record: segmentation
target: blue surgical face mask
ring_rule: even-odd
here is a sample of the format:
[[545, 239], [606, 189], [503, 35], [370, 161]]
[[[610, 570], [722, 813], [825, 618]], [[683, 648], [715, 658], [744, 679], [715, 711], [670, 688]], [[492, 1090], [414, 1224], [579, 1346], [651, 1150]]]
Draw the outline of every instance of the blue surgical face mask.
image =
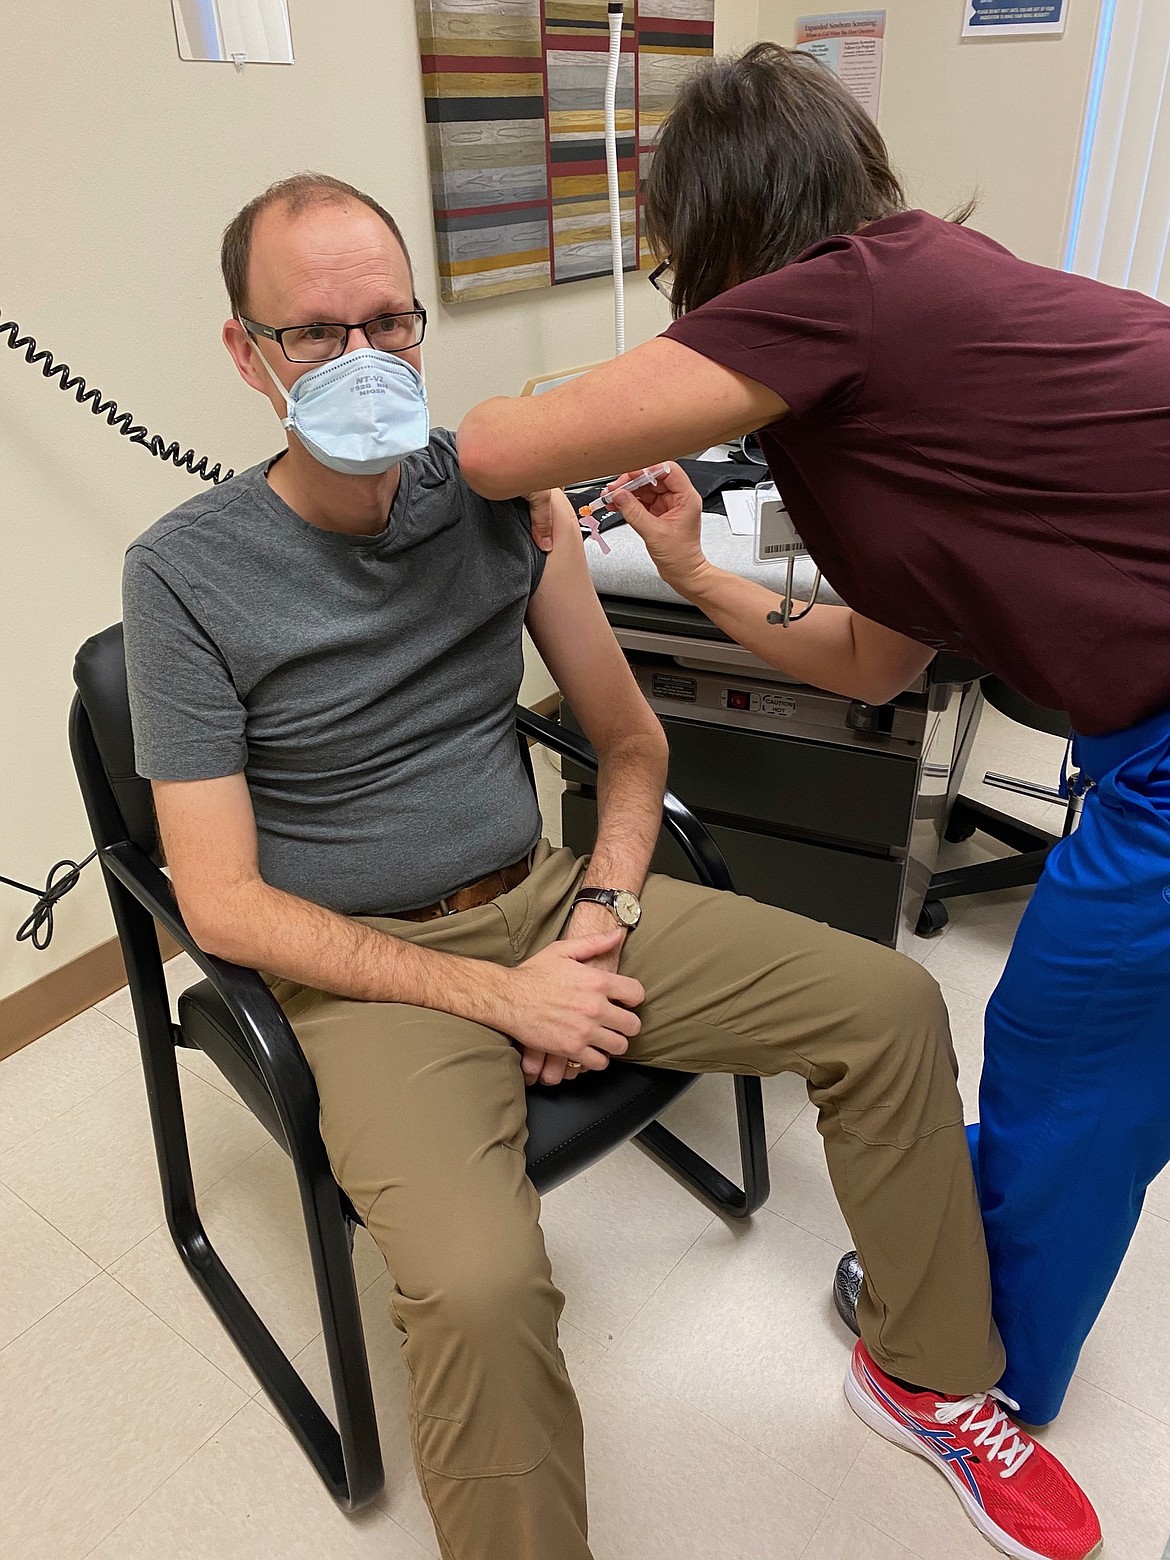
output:
[[286, 401], [289, 415], [283, 420], [315, 459], [331, 469], [351, 476], [381, 474], [409, 455], [426, 448], [429, 438], [429, 416], [425, 388], [420, 374], [400, 356], [365, 347], [308, 370], [286, 391], [262, 353], [258, 355]]

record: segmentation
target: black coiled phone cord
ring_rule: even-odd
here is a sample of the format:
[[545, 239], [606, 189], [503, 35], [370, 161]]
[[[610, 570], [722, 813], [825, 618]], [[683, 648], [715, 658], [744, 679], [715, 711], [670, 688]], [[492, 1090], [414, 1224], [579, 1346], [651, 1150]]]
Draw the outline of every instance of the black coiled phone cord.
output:
[[[135, 424], [131, 413], [119, 411], [116, 401], [103, 398], [99, 389], [87, 387], [84, 377], [72, 374], [67, 364], [55, 361], [50, 351], [39, 347], [33, 336], [21, 334], [17, 322], [0, 318], [0, 334], [10, 349], [23, 352], [27, 362], [40, 367], [44, 378], [57, 378], [60, 390], [73, 392], [78, 404], [87, 405], [95, 416], [104, 416], [108, 424], [132, 442], [143, 446], [153, 455], [204, 480], [218, 484], [234, 475], [233, 469], [223, 473], [219, 462], [209, 467], [207, 457], [197, 458], [193, 449], [182, 451], [177, 441], [168, 445], [159, 435], [151, 435], [145, 427]], [[96, 857], [96, 850], [79, 863], [65, 858], [52, 866], [43, 888], [36, 888], [0, 874], [0, 883], [33, 895], [37, 903], [17, 932], [17, 942], [30, 941], [39, 951], [47, 948], [52, 938], [54, 909], [59, 900], [76, 886], [82, 870]]]
[[197, 458], [192, 448], [182, 452], [177, 441], [168, 445], [159, 435], [151, 435], [145, 427], [135, 424], [130, 413], [120, 412], [114, 399], [104, 399], [97, 388], [88, 388], [83, 376], [71, 374], [68, 364], [56, 362], [50, 352], [38, 346], [34, 336], [21, 334], [19, 324], [0, 316], [0, 338], [6, 337], [9, 349], [23, 351], [27, 363], [40, 366], [44, 378], [58, 378], [60, 390], [73, 392], [79, 404], [88, 405], [94, 416], [104, 416], [108, 424], [132, 442], [143, 446], [153, 455], [204, 480], [218, 484], [234, 476], [233, 469], [222, 473], [219, 462], [209, 468], [207, 456]]

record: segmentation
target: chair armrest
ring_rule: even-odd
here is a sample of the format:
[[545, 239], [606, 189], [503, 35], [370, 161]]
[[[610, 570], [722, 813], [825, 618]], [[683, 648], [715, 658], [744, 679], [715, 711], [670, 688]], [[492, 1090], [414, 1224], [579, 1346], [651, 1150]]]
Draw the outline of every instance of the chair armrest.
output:
[[[682, 849], [701, 884], [710, 888], [734, 892], [734, 883], [726, 861], [708, 830], [677, 796], [667, 790], [663, 805], [663, 825]], [[573, 761], [594, 774], [598, 769], [598, 759], [593, 747], [584, 737], [522, 706], [516, 706], [516, 725], [521, 734]]]
[[315, 1081], [288, 1018], [258, 973], [205, 953], [192, 938], [182, 918], [170, 881], [139, 847], [125, 840], [101, 850], [101, 863], [192, 958], [223, 999], [242, 1032], [256, 1066], [271, 1095], [290, 1144], [311, 1150], [315, 1140], [319, 1143], [319, 1101]]

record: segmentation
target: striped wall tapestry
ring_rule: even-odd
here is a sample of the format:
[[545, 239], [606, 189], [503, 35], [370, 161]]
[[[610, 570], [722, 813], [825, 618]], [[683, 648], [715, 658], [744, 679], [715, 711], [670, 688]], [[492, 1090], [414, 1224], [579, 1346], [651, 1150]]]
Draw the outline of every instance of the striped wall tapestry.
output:
[[[604, 88], [608, 50], [607, 0], [416, 0], [442, 301], [456, 302], [607, 274], [611, 268], [604, 150]], [[625, 264], [630, 270], [649, 257], [642, 230], [639, 188], [646, 163], [679, 84], [699, 58], [712, 53], [714, 0], [627, 0], [616, 106]]]

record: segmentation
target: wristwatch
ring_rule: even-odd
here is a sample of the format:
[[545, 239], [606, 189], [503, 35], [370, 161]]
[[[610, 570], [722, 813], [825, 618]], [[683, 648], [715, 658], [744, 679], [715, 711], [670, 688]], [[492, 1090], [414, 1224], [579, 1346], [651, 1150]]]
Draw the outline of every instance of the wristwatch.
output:
[[573, 908], [582, 903], [595, 903], [603, 905], [612, 912], [621, 927], [629, 931], [636, 928], [642, 916], [642, 906], [637, 896], [632, 891], [600, 888], [583, 888], [577, 894], [573, 902]]

